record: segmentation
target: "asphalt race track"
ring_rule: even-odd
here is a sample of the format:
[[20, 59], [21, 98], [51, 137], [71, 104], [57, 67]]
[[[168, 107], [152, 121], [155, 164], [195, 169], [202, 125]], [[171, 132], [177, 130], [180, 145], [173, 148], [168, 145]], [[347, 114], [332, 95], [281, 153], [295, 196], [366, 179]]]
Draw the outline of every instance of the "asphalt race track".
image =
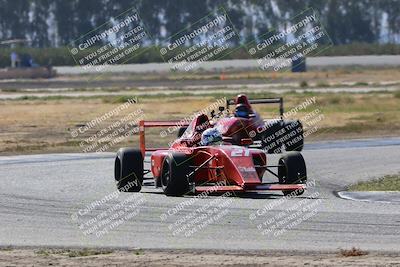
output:
[[[332, 250], [354, 246], [369, 250], [398, 250], [400, 246], [400, 203], [371, 203], [339, 199], [335, 192], [356, 181], [400, 172], [400, 138], [355, 141], [326, 142], [307, 145], [303, 153], [307, 164], [309, 181], [316, 184], [300, 197], [284, 199], [279, 191], [233, 197], [210, 196], [203, 198], [188, 196], [183, 198], [167, 197], [151, 186], [143, 189], [141, 193], [122, 193], [115, 199], [116, 189], [113, 178], [113, 154], [60, 154], [0, 157], [0, 245], [31, 246], [70, 246], [152, 248], [223, 249], [243, 250], [276, 249], [283, 250]], [[90, 233], [86, 230], [117, 211], [117, 203], [126, 203], [121, 209], [132, 216], [120, 224], [106, 225]], [[193, 220], [200, 220], [202, 227], [188, 226]], [[94, 210], [89, 210], [90, 203], [97, 203]], [[207, 221], [202, 217], [206, 213], [212, 220]], [[111, 231], [101, 234], [100, 229], [107, 229]], [[187, 221], [191, 214], [197, 215]], [[277, 161], [274, 155], [272, 162]]]
[[[333, 56], [311, 57], [307, 58], [307, 66], [310, 67], [345, 66], [396, 66], [400, 65], [400, 56], [396, 55], [362, 55], [360, 56]], [[154, 72], [152, 71], [163, 72], [170, 71], [171, 67], [170, 63], [147, 63], [143, 64], [134, 64], [112, 65], [109, 66], [102, 71], [107, 72], [114, 72], [119, 73], [124, 72], [133, 73]], [[214, 71], [218, 69], [254, 69], [260, 67], [255, 59], [237, 59], [235, 60], [223, 60], [203, 62], [201, 68], [208, 71]], [[96, 69], [84, 69], [79, 66], [55, 66], [56, 73], [65, 74], [77, 74], [98, 72]]]

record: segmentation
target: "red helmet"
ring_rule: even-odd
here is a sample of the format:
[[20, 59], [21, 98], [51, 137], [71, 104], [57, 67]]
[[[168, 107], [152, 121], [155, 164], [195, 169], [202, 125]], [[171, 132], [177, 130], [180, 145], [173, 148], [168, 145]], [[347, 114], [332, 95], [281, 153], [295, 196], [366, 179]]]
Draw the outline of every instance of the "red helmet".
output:
[[244, 105], [251, 110], [251, 107], [248, 100], [247, 96], [243, 94], [239, 94], [236, 98], [236, 100], [235, 101], [237, 106], [240, 105]]
[[253, 113], [252, 109], [248, 100], [247, 96], [243, 94], [239, 94], [236, 98], [235, 102], [236, 104], [235, 113], [237, 117], [246, 117], [251, 113]]

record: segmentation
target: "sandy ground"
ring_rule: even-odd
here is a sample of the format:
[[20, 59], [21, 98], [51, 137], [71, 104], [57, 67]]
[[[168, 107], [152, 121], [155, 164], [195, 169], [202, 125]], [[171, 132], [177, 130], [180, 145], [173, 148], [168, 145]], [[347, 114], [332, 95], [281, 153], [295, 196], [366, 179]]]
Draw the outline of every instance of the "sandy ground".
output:
[[[355, 256], [344, 256], [340, 251], [327, 253], [323, 252], [286, 252], [282, 251], [274, 252], [253, 252], [199, 251], [181, 250], [183, 251], [131, 250], [114, 251], [100, 250], [93, 251], [87, 250], [81, 251], [62, 249], [57, 250], [45, 249], [5, 249], [0, 252], [0, 266], [400, 266], [400, 253], [368, 253], [367, 255]], [[89, 255], [98, 253], [100, 255]], [[86, 256], [81, 256], [82, 252]]]

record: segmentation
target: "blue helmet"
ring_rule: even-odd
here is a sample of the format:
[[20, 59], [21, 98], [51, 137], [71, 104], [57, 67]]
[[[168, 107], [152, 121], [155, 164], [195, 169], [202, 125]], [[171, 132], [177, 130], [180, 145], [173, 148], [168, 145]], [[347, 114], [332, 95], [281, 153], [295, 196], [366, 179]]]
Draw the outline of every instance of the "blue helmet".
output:
[[249, 110], [248, 106], [247, 106], [244, 104], [238, 104], [235, 109], [235, 116], [237, 117], [248, 118], [249, 116], [250, 111]]
[[220, 144], [218, 143], [222, 142], [222, 136], [219, 130], [215, 128], [209, 128], [202, 133], [201, 141], [200, 145], [204, 146], [215, 144]]

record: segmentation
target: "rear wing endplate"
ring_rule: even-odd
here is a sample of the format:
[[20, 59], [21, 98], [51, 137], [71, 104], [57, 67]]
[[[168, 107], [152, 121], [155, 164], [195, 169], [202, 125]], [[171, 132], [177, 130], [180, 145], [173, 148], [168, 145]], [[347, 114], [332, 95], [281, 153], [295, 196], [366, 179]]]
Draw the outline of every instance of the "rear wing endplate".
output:
[[145, 129], [148, 128], [154, 128], [159, 127], [157, 128], [164, 127], [178, 127], [176, 128], [184, 127], [189, 125], [189, 123], [180, 121], [148, 121], [142, 120], [140, 121], [139, 122], [139, 135], [140, 149], [143, 157], [145, 157], [145, 152], [148, 151], [165, 150], [169, 149], [169, 147], [165, 148], [146, 148], [145, 141]]

